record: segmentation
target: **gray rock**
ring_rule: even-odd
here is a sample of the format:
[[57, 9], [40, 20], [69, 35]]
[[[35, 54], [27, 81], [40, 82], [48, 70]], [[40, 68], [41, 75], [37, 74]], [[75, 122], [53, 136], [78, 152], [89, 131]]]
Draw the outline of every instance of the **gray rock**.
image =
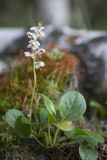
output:
[[0, 59], [0, 74], [1, 74], [7, 70], [8, 69], [8, 65], [2, 61]]
[[0, 43], [1, 41], [0, 46], [0, 74], [1, 74], [8, 70], [12, 66], [13, 60], [17, 53], [18, 55], [21, 49], [25, 49], [27, 44], [27, 36], [25, 34], [25, 30], [21, 28], [0, 28]]
[[74, 53], [80, 60], [82, 65], [82, 69], [83, 67], [85, 71], [84, 76], [84, 80], [82, 88], [83, 88], [89, 92], [90, 92], [96, 95], [97, 96], [102, 97], [107, 95], [107, 32], [89, 32], [86, 36], [77, 38], [75, 42], [71, 47], [71, 49], [70, 51]]
[[[25, 30], [21, 28], [0, 28], [0, 53], [4, 52], [7, 47], [12, 44], [13, 44], [15, 40], [20, 38], [25, 34]], [[13, 47], [14, 49], [14, 46]]]

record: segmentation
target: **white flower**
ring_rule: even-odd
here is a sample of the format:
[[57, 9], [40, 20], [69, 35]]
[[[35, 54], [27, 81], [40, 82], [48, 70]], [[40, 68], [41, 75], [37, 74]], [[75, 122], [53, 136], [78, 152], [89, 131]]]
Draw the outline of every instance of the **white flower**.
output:
[[39, 52], [41, 52], [45, 53], [47, 51], [45, 49], [41, 48], [40, 47]]
[[46, 50], [42, 48], [40, 48], [37, 52], [37, 53], [40, 57], [44, 52], [45, 54]]
[[36, 35], [35, 34], [31, 32], [27, 32], [28, 39], [29, 38], [34, 40], [37, 39]]
[[[38, 69], [41, 67], [45, 67], [43, 66], [45, 65], [43, 61], [38, 61], [38, 58], [37, 53], [39, 56], [43, 53], [47, 51], [46, 50], [42, 48], [40, 48], [40, 41], [39, 43], [38, 38], [41, 38], [39, 37], [44, 36], [44, 31], [43, 33], [44, 28], [40, 22], [36, 28], [35, 26], [30, 28], [31, 32], [27, 32], [27, 35], [30, 40], [29, 39], [29, 43], [27, 47], [30, 48], [31, 53], [29, 52], [24, 52], [25, 56], [27, 57], [31, 57], [35, 62], [35, 68]], [[33, 34], [32, 32], [33, 30]]]
[[32, 48], [34, 46], [32, 44], [28, 44], [27, 48]]
[[32, 31], [37, 32], [37, 27], [33, 26], [35, 27], [31, 27], [30, 30], [34, 30]]
[[35, 64], [35, 68], [38, 69], [41, 67], [44, 67], [45, 65], [43, 61], [37, 61]]
[[39, 46], [32, 46], [32, 48], [31, 48], [33, 51], [37, 51], [38, 48], [39, 50]]
[[40, 29], [41, 31], [44, 30], [45, 27], [41, 26]]
[[44, 28], [40, 23], [39, 25], [41, 26], [35, 27], [35, 26], [30, 28], [30, 30], [34, 31], [35, 33], [36, 35], [37, 33], [37, 38], [45, 36], [44, 35], [44, 31], [43, 33]]
[[26, 57], [30, 57], [31, 55], [31, 53], [29, 52], [24, 52], [24, 54]]
[[39, 45], [34, 42], [34, 43], [27, 44], [29, 45], [27, 47], [32, 49], [33, 51], [37, 51], [35, 50], [39, 49]]
[[38, 41], [32, 40], [32, 39], [28, 42], [31, 44], [35, 45], [35, 44], [39, 46], [40, 46], [40, 42]]
[[30, 40], [29, 43], [30, 45], [35, 46], [39, 46], [40, 48], [40, 43], [38, 41]]
[[36, 41], [36, 43], [35, 41], [36, 45], [40, 46], [40, 42]]
[[24, 55], [27, 57], [35, 58], [34, 57], [33, 53], [28, 52], [24, 52]]

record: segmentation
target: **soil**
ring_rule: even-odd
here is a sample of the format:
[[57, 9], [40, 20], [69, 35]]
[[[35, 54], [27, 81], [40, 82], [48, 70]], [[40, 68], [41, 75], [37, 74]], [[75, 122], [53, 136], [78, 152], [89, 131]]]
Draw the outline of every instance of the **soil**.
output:
[[79, 156], [77, 148], [79, 148], [75, 145], [76, 146], [68, 146], [63, 148], [57, 149], [58, 148], [49, 149], [45, 149], [41, 148], [38, 144], [36, 144], [32, 141], [27, 142], [23, 142], [25, 143], [17, 149], [15, 149], [6, 155], [6, 159], [4, 160], [79, 160]]
[[[80, 160], [79, 154], [78, 151], [78, 145], [74, 145], [73, 147], [73, 145], [64, 147], [63, 148], [59, 148], [45, 149], [41, 147], [32, 140], [28, 140], [24, 142], [23, 145], [22, 145], [18, 148], [17, 148], [6, 154], [6, 156], [5, 160]], [[99, 156], [98, 160], [107, 160], [107, 142], [102, 143], [104, 144], [99, 144], [97, 148], [97, 153], [98, 151]]]
[[102, 144], [99, 144], [97, 150], [100, 158], [98, 159], [101, 160], [99, 159], [103, 160], [107, 160], [107, 142], [106, 142]]

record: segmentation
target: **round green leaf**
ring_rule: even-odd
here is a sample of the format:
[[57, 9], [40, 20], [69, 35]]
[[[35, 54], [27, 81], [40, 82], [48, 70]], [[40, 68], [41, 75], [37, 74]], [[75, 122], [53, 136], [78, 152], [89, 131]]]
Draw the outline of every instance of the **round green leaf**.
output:
[[81, 93], [80, 93], [77, 91], [71, 91], [69, 92], [64, 94], [61, 98], [60, 105], [59, 107], [61, 116], [63, 120], [69, 120], [67, 121], [74, 120], [78, 120], [84, 113], [86, 109], [86, 103], [84, 98]]
[[56, 128], [58, 128], [64, 131], [71, 131], [72, 129], [72, 122], [70, 121], [61, 121], [63, 122], [58, 122], [54, 124], [58, 127]]
[[21, 138], [28, 138], [30, 136], [31, 130], [31, 124], [29, 120], [29, 119], [26, 118], [26, 117], [20, 116], [22, 117], [18, 117], [15, 124], [15, 131], [17, 135]]
[[20, 111], [16, 109], [10, 109], [10, 110], [6, 112], [5, 117], [6, 121], [9, 125], [10, 126], [13, 128], [15, 128], [15, 124], [16, 120], [19, 116], [23, 116], [23, 113]]
[[87, 143], [81, 143], [81, 145], [79, 147], [79, 153], [82, 160], [97, 160], [98, 158], [98, 154], [96, 150], [94, 150], [96, 149], [89, 146], [88, 145]]

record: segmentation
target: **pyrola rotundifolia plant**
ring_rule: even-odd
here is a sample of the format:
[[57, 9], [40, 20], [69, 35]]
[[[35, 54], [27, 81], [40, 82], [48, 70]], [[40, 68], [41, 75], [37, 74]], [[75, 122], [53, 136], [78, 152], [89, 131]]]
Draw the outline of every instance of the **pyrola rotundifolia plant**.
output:
[[12, 127], [17, 135], [21, 138], [33, 138], [43, 147], [48, 148], [57, 147], [61, 147], [71, 145], [77, 143], [79, 144], [79, 152], [82, 159], [83, 160], [97, 160], [98, 156], [98, 155], [95, 149], [95, 146], [99, 143], [103, 142], [103, 138], [98, 134], [86, 129], [75, 127], [75, 121], [79, 120], [83, 115], [86, 109], [86, 103], [84, 98], [81, 93], [78, 92], [73, 90], [63, 94], [54, 105], [53, 101], [49, 98], [49, 95], [40, 94], [42, 100], [43, 98], [44, 102], [45, 103], [42, 102], [36, 110], [32, 112], [32, 108], [34, 104], [35, 93], [36, 85], [36, 69], [38, 69], [45, 66], [44, 61], [40, 61], [41, 55], [41, 54], [45, 52], [45, 49], [41, 48], [38, 39], [39, 38], [44, 35], [44, 28], [40, 22], [37, 27], [34, 27], [30, 28], [30, 32], [27, 32], [27, 37], [28, 35], [29, 41], [28, 48], [29, 52], [24, 52], [25, 56], [31, 58], [33, 61], [33, 65], [34, 83], [32, 91], [32, 96], [31, 98], [30, 109], [29, 113], [26, 117], [22, 111], [15, 109], [10, 109], [10, 110], [6, 112], [5, 118], [10, 127]]
[[27, 35], [29, 39], [29, 43], [28, 46], [27, 46], [30, 51], [28, 52], [24, 52], [25, 56], [27, 57], [31, 57], [33, 60], [33, 64], [34, 80], [34, 86], [33, 88], [31, 102], [30, 107], [30, 111], [29, 115], [31, 118], [32, 111], [33, 99], [34, 99], [36, 84], [36, 70], [34, 69], [40, 69], [38, 68], [44, 67], [45, 63], [44, 65], [44, 62], [39, 60], [38, 57], [40, 58], [42, 53], [43, 53], [47, 52], [44, 50], [46, 49], [40, 48], [40, 41], [39, 43], [38, 38], [42, 38], [40, 37], [44, 36], [44, 28], [40, 22], [37, 27], [31, 27], [30, 30], [32, 32], [27, 32]]

